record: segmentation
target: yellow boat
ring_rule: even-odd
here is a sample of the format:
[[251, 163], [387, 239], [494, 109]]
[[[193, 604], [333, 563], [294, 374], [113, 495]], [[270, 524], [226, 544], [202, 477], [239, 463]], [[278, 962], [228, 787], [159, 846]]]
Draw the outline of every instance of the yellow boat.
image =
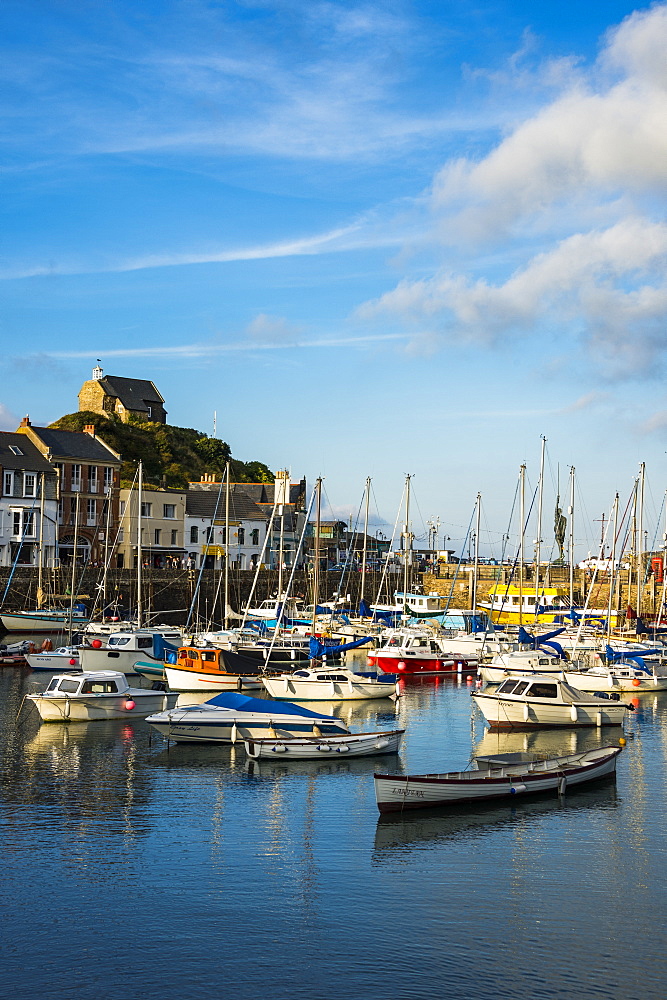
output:
[[[504, 625], [552, 624], [557, 619], [563, 619], [563, 625], [574, 621], [565, 617], [570, 613], [569, 590], [563, 587], [553, 587], [539, 586], [536, 595], [535, 585], [527, 581], [522, 588], [515, 584], [499, 587], [496, 593], [489, 594], [487, 601], [479, 601], [479, 606], [488, 611], [494, 623]], [[574, 606], [577, 623], [582, 616], [586, 625], [593, 620], [607, 620], [607, 609], [584, 609]], [[616, 612], [612, 610], [611, 621], [612, 626], [616, 624]]]

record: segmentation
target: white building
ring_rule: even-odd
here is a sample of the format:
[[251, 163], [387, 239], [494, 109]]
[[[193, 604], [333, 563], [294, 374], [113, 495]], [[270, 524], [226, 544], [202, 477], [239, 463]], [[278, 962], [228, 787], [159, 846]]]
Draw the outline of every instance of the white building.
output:
[[254, 569], [258, 565], [266, 536], [268, 516], [243, 490], [244, 484], [230, 484], [229, 497], [229, 541], [226, 536], [226, 491], [224, 485], [208, 481], [197, 484], [190, 484], [186, 502], [185, 531], [185, 552], [190, 564], [198, 568], [203, 564], [208, 568], [223, 568], [225, 555], [229, 549], [230, 566], [240, 569]]
[[41, 548], [42, 566], [46, 568], [57, 564], [58, 475], [55, 469], [24, 434], [0, 432], [0, 469], [2, 488], [0, 499], [0, 565], [6, 567], [14, 564], [38, 566]]

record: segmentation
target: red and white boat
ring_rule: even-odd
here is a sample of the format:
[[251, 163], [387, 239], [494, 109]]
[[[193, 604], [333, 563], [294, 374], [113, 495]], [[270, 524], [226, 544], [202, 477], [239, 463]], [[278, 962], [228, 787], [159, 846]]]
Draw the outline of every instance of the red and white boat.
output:
[[416, 674], [449, 672], [462, 673], [476, 671], [478, 661], [476, 656], [468, 657], [452, 654], [447, 648], [447, 641], [431, 632], [415, 629], [406, 628], [396, 630], [390, 637], [385, 645], [371, 649], [368, 654], [368, 662], [385, 672], [403, 674]]

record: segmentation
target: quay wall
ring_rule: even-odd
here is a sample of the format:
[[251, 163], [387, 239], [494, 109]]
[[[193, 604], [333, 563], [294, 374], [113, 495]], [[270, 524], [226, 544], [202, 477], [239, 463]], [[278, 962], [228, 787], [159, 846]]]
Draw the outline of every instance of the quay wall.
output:
[[[143, 573], [143, 607], [167, 622], [179, 624], [185, 621], [197, 587], [200, 570], [144, 568]], [[424, 593], [436, 592], [450, 598], [452, 607], [469, 607], [472, 595], [472, 567], [449, 565], [441, 568], [439, 577], [428, 573], [414, 575], [415, 582], [421, 583]], [[35, 607], [38, 577], [34, 567], [17, 567], [12, 575], [10, 568], [0, 568], [0, 595], [4, 595], [3, 606], [7, 611]], [[222, 618], [222, 576], [219, 571], [204, 569], [195, 603], [195, 616], [220, 622]], [[136, 569], [112, 569], [107, 573], [107, 603], [115, 602], [128, 613], [136, 608]], [[496, 589], [500, 594], [511, 578], [510, 568], [482, 566], [478, 578], [478, 600], [482, 600]], [[57, 603], [66, 605], [70, 592], [70, 570], [63, 569], [44, 572], [43, 585], [47, 604], [54, 595]], [[230, 575], [230, 605], [236, 612], [244, 607], [250, 595], [254, 576], [253, 571], [234, 571]], [[92, 605], [101, 583], [102, 569], [90, 567], [79, 575], [76, 593]], [[278, 570], [263, 570], [259, 576], [252, 603], [257, 604], [278, 594]], [[628, 586], [627, 572], [616, 584], [612, 605], [614, 609], [624, 612], [628, 604], [637, 609], [637, 585]], [[651, 576], [642, 593], [641, 611], [648, 616], [659, 609], [662, 586]], [[340, 572], [323, 572], [320, 577], [320, 600], [332, 599], [340, 589]], [[312, 573], [301, 571], [295, 574], [292, 593], [309, 603], [312, 599]], [[342, 592], [356, 607], [361, 595], [361, 573], [355, 572], [349, 574]], [[589, 602], [590, 607], [607, 608], [610, 584], [603, 578], [596, 586]], [[540, 584], [568, 587], [569, 576], [566, 568], [550, 569], [548, 577], [540, 578]], [[389, 573], [380, 598], [383, 603], [391, 600], [394, 590], [402, 588], [402, 573]], [[575, 600], [582, 604], [591, 580], [584, 571], [577, 570], [575, 576]], [[370, 572], [366, 575], [365, 596], [369, 602], [377, 598], [382, 574]], [[525, 585], [528, 592], [535, 587], [535, 580], [526, 578]], [[282, 581], [285, 587], [289, 577], [285, 574]]]

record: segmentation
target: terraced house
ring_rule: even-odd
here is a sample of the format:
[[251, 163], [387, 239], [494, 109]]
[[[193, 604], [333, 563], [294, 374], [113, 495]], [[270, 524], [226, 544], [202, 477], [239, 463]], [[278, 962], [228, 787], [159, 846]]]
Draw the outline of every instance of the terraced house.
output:
[[40, 547], [42, 555], [42, 567], [47, 568], [55, 565], [57, 557], [57, 472], [31, 441], [19, 433], [0, 432], [0, 480], [2, 487], [0, 498], [0, 566], [38, 565]]
[[59, 491], [57, 517], [59, 554], [61, 563], [70, 563], [74, 554], [76, 537], [76, 557], [78, 562], [103, 563], [108, 546], [113, 544], [118, 526], [120, 455], [95, 434], [95, 425], [86, 425], [84, 433], [31, 426], [29, 417], [25, 417], [17, 431], [32, 443], [57, 472], [59, 480]]

